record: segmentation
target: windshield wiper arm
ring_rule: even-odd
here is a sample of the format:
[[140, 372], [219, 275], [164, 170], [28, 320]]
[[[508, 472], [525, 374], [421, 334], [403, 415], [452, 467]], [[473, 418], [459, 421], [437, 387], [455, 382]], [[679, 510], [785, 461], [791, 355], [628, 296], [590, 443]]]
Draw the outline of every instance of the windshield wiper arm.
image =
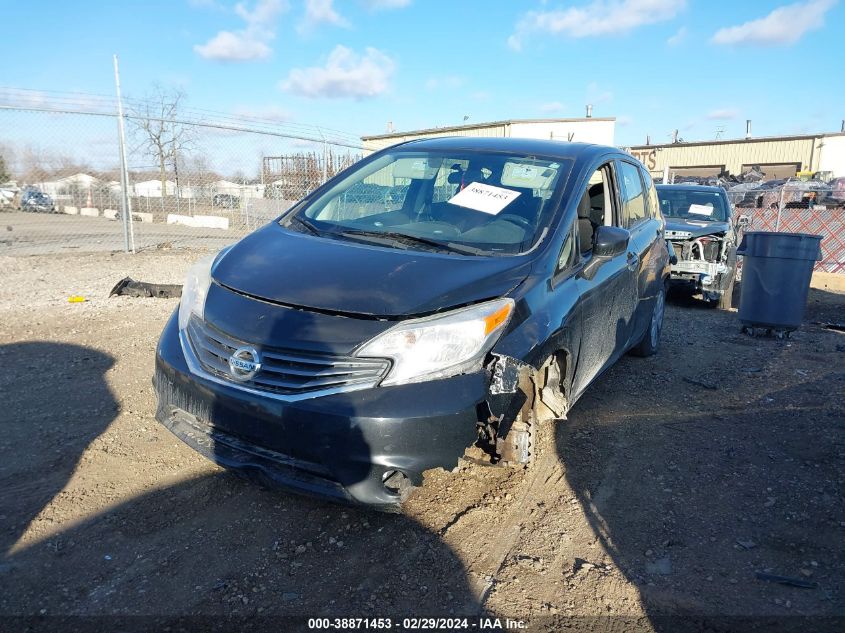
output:
[[295, 220], [299, 225], [305, 228], [309, 232], [314, 235], [321, 235], [321, 231], [309, 221], [300, 217], [297, 213], [296, 215], [291, 216], [291, 220]]
[[394, 244], [399, 243], [410, 243], [432, 247], [443, 250], [470, 255], [480, 255], [485, 251], [469, 246], [448, 242], [442, 242], [435, 240], [399, 232], [381, 231], [374, 231], [355, 229], [339, 231], [340, 235], [355, 237], [380, 238], [378, 241]]

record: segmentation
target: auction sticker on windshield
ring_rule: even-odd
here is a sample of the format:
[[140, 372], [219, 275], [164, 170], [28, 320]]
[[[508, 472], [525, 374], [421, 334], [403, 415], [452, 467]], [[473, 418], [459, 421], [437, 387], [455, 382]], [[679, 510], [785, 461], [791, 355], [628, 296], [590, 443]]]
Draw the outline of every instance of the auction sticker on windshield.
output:
[[493, 215], [497, 215], [508, 205], [519, 196], [521, 192], [476, 182], [472, 182], [450, 199], [448, 203]]
[[711, 216], [714, 211], [714, 207], [708, 204], [708, 205], [691, 204], [687, 213], [706, 216]]

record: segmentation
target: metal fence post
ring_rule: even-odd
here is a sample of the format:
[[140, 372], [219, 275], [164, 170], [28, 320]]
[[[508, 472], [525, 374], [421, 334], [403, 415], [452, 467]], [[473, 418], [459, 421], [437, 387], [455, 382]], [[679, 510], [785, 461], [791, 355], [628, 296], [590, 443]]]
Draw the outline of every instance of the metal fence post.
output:
[[780, 192], [777, 217], [776, 222], [775, 231], [778, 232], [780, 228], [782, 213], [784, 206], [784, 196], [785, 186], [782, 186]]
[[124, 120], [120, 88], [118, 57], [115, 53], [113, 57], [118, 113], [119, 148], [120, 152], [122, 198], [121, 203], [124, 227], [124, 251], [135, 253], [134, 234], [131, 215], [131, 209], [128, 191], [128, 176], [126, 156], [125, 139]]

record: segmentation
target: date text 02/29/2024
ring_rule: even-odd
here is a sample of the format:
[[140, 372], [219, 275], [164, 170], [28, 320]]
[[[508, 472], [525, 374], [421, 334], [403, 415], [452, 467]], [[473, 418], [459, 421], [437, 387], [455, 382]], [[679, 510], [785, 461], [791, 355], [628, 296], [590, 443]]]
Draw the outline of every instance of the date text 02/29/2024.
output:
[[345, 630], [349, 631], [362, 630], [432, 630], [436, 631], [445, 630], [523, 630], [527, 629], [527, 623], [521, 620], [513, 620], [509, 618], [486, 617], [470, 618], [450, 618], [440, 617], [436, 618], [414, 617], [397, 620], [390, 618], [308, 618], [308, 626], [309, 630]]

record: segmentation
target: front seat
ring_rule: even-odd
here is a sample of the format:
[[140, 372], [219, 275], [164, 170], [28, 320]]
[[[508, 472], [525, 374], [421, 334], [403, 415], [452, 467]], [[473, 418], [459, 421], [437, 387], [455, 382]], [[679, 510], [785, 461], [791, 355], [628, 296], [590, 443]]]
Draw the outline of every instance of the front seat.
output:
[[590, 217], [591, 212], [590, 195], [586, 192], [579, 202], [577, 214], [578, 216], [578, 226], [580, 249], [582, 255], [589, 253], [593, 247], [593, 240], [596, 227]]

